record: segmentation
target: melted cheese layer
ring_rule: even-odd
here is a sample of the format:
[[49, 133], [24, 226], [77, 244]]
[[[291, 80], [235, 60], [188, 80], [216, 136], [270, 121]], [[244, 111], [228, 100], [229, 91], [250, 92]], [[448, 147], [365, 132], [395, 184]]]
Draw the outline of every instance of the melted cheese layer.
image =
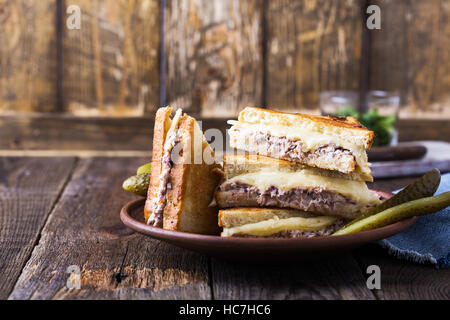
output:
[[313, 169], [304, 169], [297, 172], [287, 172], [268, 170], [263, 170], [260, 171], [239, 175], [230, 179], [225, 183], [239, 182], [258, 187], [261, 191], [266, 190], [273, 186], [285, 191], [296, 188], [318, 188], [340, 194], [354, 200], [358, 203], [376, 204], [380, 202], [378, 196], [370, 191], [365, 183], [361, 181], [349, 180], [323, 176], [315, 174]]
[[338, 135], [331, 132], [322, 131], [313, 125], [296, 126], [282, 125], [276, 124], [247, 123], [231, 120], [227, 122], [232, 125], [233, 125], [231, 129], [237, 129], [243, 133], [248, 132], [260, 132], [280, 137], [285, 137], [290, 140], [301, 140], [302, 144], [304, 145], [305, 151], [314, 151], [323, 146], [333, 144], [344, 149], [350, 150], [355, 157], [357, 164], [363, 173], [371, 174], [367, 156], [364, 145], [360, 143], [360, 140], [350, 135], [344, 137], [343, 135]]
[[254, 236], [268, 236], [279, 232], [291, 230], [314, 231], [322, 229], [330, 225], [335, 222], [338, 218], [327, 216], [318, 216], [320, 217], [308, 218], [296, 217], [281, 219], [271, 219], [263, 221], [230, 228], [224, 228], [220, 236], [228, 237], [237, 234], [242, 234]]

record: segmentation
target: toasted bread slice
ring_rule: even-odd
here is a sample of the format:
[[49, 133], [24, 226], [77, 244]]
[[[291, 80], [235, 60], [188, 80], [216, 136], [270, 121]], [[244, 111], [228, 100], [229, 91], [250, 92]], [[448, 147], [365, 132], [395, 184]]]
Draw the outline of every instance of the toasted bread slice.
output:
[[344, 224], [344, 220], [328, 216], [317, 216], [307, 212], [295, 210], [266, 208], [234, 208], [234, 209], [219, 210], [219, 223], [223, 228], [222, 237], [237, 236], [270, 237], [282, 237], [286, 238], [301, 237], [311, 237], [331, 234]]
[[361, 125], [357, 119], [353, 117], [320, 116], [292, 113], [287, 113], [253, 107], [247, 107], [239, 113], [238, 122], [253, 124], [261, 124], [270, 125], [275, 123], [282, 126], [297, 127], [308, 126], [310, 130], [326, 134], [337, 135], [348, 141], [364, 146], [365, 149], [370, 149], [374, 138], [374, 132]]
[[[241, 174], [259, 171], [263, 169], [268, 169], [272, 168], [284, 172], [296, 172], [302, 170], [307, 170], [311, 167], [300, 163], [278, 159], [258, 155], [240, 154], [227, 154], [223, 156], [223, 167], [226, 179], [228, 179]], [[314, 168], [314, 172], [318, 175], [350, 180], [363, 181], [373, 181], [373, 177], [364, 175], [360, 172], [353, 172], [349, 174], [345, 174], [338, 171]]]
[[[166, 133], [174, 129], [177, 138], [172, 150], [170, 161], [164, 158], [164, 152], [159, 151], [162, 144], [164, 150], [164, 145], [170, 137], [165, 136], [162, 143], [161, 138], [156, 139], [156, 152], [153, 157], [153, 161], [159, 165], [152, 166], [151, 181], [148, 196], [145, 207], [145, 217], [147, 221], [151, 218], [160, 195], [164, 194], [164, 202], [162, 214], [162, 228], [169, 230], [208, 234], [218, 234], [217, 215], [217, 208], [208, 206], [213, 198], [214, 191], [221, 178], [217, 173], [219, 166], [215, 161], [213, 151], [205, 139], [202, 132], [194, 118], [185, 114], [180, 116], [175, 128], [170, 128]], [[157, 125], [155, 121], [155, 138], [162, 136], [166, 125]], [[165, 161], [172, 164], [165, 176], [162, 170]], [[166, 115], [170, 110], [160, 110], [160, 119], [166, 119]], [[209, 155], [210, 158], [204, 158], [203, 155]], [[165, 188], [165, 192], [160, 191]]]
[[340, 171], [345, 174], [356, 173], [367, 180], [371, 180], [371, 172], [367, 157], [366, 150], [370, 148], [373, 141], [374, 133], [361, 125], [354, 117], [343, 117], [315, 116], [277, 112], [258, 108], [246, 107], [239, 115], [239, 121], [229, 121], [232, 126], [228, 131], [231, 146], [252, 153], [295, 162], [324, 169]]
[[266, 220], [273, 219], [282, 219], [296, 217], [301, 217], [306, 218], [313, 217], [317, 217], [317, 215], [305, 211], [290, 209], [266, 208], [249, 208], [244, 207], [240, 208], [236, 208], [226, 209], [219, 210], [219, 227], [230, 228], [235, 227], [247, 224], [255, 223]]

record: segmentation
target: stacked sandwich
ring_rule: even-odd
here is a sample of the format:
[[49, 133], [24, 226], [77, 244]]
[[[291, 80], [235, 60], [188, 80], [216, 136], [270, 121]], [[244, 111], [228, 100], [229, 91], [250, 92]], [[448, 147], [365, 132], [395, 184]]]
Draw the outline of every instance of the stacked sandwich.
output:
[[374, 133], [361, 125], [355, 118], [346, 117], [315, 116], [277, 112], [247, 106], [239, 115], [238, 121], [228, 121], [232, 126], [228, 131], [231, 146], [244, 151], [245, 154], [225, 155], [223, 159], [224, 177], [215, 194], [215, 199], [219, 209], [219, 226], [224, 227], [221, 236], [261, 237], [281, 237], [285, 238], [308, 237], [332, 234], [350, 219], [356, 218], [381, 202], [378, 195], [370, 191], [366, 185], [366, 181], [373, 181], [366, 151], [371, 147]]

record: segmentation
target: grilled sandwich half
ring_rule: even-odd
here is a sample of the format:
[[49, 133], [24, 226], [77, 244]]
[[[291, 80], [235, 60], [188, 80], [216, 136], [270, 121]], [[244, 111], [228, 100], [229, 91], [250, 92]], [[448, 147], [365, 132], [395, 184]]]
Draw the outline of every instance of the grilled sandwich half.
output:
[[365, 181], [373, 181], [366, 151], [371, 147], [375, 133], [363, 127], [354, 117], [313, 116], [300, 114], [286, 113], [251, 107], [247, 107], [239, 113], [238, 121], [230, 120], [229, 123], [233, 126], [228, 130], [231, 147], [247, 151], [248, 153], [261, 155], [291, 161], [318, 168], [338, 171], [345, 174], [355, 174]]
[[378, 195], [370, 191], [363, 180], [355, 173], [353, 177], [339, 172], [321, 169], [300, 165], [296, 163], [257, 155], [224, 155], [223, 162], [225, 177], [215, 193], [215, 200], [219, 208], [256, 207], [288, 208], [306, 211], [319, 215], [325, 215], [351, 219], [358, 217], [381, 202]]
[[214, 195], [214, 191], [221, 178], [218, 168], [220, 167], [215, 160], [213, 150], [205, 139], [201, 130], [195, 119], [185, 114], [179, 109], [171, 119], [172, 108], [167, 107], [158, 109], [156, 114], [153, 141], [152, 168], [149, 189], [144, 211], [145, 219], [148, 224], [170, 230], [206, 234], [214, 234], [218, 233], [217, 216], [217, 209], [209, 206]]

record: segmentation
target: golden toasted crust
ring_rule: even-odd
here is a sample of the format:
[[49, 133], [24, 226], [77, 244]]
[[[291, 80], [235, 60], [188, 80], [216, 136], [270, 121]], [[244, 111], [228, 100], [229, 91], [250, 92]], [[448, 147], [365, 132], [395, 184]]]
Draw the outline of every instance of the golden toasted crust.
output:
[[[187, 115], [183, 115], [179, 123], [179, 127], [177, 133], [180, 139], [182, 153], [179, 160], [175, 162], [170, 173], [170, 178], [171, 188], [167, 191], [166, 196], [167, 202], [164, 210], [163, 223], [163, 228], [169, 230], [198, 233], [207, 234], [218, 234], [217, 215], [217, 207], [208, 207], [211, 201], [216, 187], [220, 180], [220, 176], [216, 172], [219, 165], [215, 163], [207, 164], [202, 158], [202, 163], [198, 164], [194, 164], [194, 131], [199, 129], [194, 118]], [[205, 148], [210, 148], [209, 144], [203, 139], [201, 147], [203, 155]], [[200, 130], [198, 139], [203, 137]]]
[[354, 131], [354, 133], [365, 137], [365, 145], [366, 149], [370, 148], [373, 142], [374, 136], [374, 132], [364, 127], [356, 118], [352, 117], [319, 116], [294, 113], [288, 113], [253, 107], [247, 107], [239, 113], [238, 121], [242, 122], [253, 123], [259, 122], [268, 123], [277, 123], [281, 125], [286, 124], [294, 125], [295, 124], [301, 124], [304, 120], [309, 120], [320, 126], [329, 127], [341, 128]]
[[[170, 177], [171, 189], [167, 190], [166, 196], [167, 202], [164, 211], [163, 228], [165, 229], [177, 231], [179, 228], [180, 217], [183, 209], [183, 197], [186, 187], [186, 178], [189, 167], [186, 163], [190, 152], [190, 141], [185, 141], [180, 138], [183, 150], [179, 160], [175, 162], [170, 172]], [[190, 126], [193, 127], [193, 119], [186, 115], [183, 115], [179, 122], [178, 137], [187, 130], [189, 137], [190, 131]]]
[[[238, 120], [242, 122], [248, 122], [247, 117], [262, 113], [259, 117], [266, 117], [268, 116], [278, 118], [281, 123], [288, 121], [301, 121], [304, 119], [308, 119], [313, 121], [317, 123], [322, 123], [331, 126], [336, 126], [351, 129], [359, 130], [365, 132], [374, 133], [368, 129], [361, 124], [356, 118], [349, 116], [345, 117], [329, 116], [323, 116], [311, 115], [296, 113], [290, 113], [271, 110], [254, 107], [247, 107], [239, 113]], [[287, 120], [289, 116], [290, 120]]]
[[170, 117], [172, 113], [172, 107], [165, 107], [163, 108], [159, 108], [156, 114], [155, 119], [153, 142], [152, 161], [152, 165], [150, 183], [147, 195], [147, 199], [145, 205], [144, 211], [145, 221], [147, 221], [150, 216], [152, 212], [152, 196], [157, 192], [159, 185], [159, 178], [161, 171], [162, 164], [161, 159], [163, 155], [164, 144], [165, 142], [166, 134], [170, 126]]

